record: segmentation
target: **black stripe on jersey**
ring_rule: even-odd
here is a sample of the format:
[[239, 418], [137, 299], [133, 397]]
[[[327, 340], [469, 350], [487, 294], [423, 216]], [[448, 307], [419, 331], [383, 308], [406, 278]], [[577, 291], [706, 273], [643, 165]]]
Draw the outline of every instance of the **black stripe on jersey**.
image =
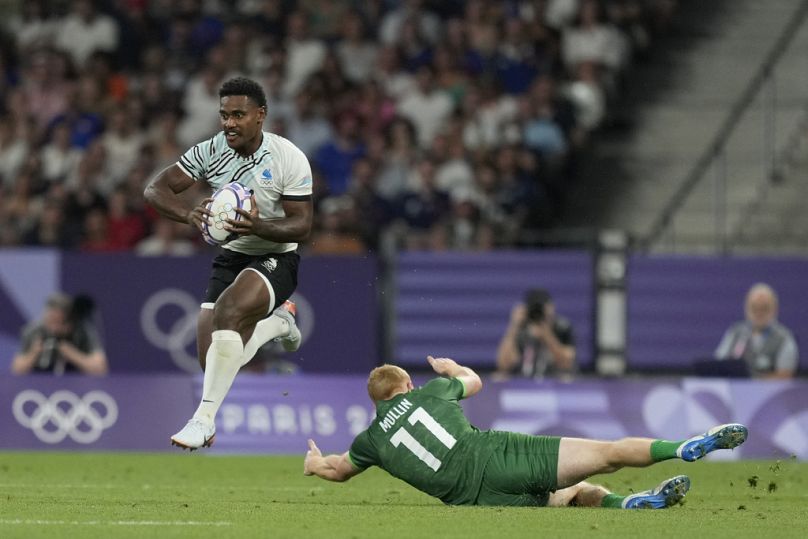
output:
[[312, 195], [281, 195], [280, 199], [282, 200], [293, 201], [308, 201], [312, 199]]
[[235, 158], [235, 152], [228, 152], [222, 156], [219, 160], [215, 162], [210, 165], [209, 169], [208, 178], [214, 178], [221, 175], [226, 174], [227, 171], [220, 171], [224, 168]]
[[198, 167], [192, 164], [188, 159], [183, 156], [181, 156], [179, 160], [180, 164], [186, 169], [186, 171], [190, 173], [192, 177], [197, 178], [198, 176]]
[[200, 149], [200, 145], [195, 145], [193, 148], [194, 157], [195, 157], [198, 163], [202, 163], [203, 161], [202, 155]]
[[212, 156], [215, 152], [214, 138], [211, 138], [209, 144], [209, 155], [211, 155]]
[[250, 170], [256, 167], [263, 161], [264, 157], [270, 153], [268, 150], [266, 150], [258, 156], [247, 163], [237, 170], [231, 179], [230, 182], [238, 181], [240, 177]]

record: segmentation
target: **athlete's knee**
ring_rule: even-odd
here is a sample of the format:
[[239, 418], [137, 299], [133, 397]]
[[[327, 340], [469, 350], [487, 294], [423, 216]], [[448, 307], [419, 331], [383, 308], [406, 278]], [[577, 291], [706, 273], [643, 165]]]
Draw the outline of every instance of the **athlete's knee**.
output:
[[226, 329], [238, 331], [243, 315], [238, 302], [228, 296], [224, 295], [217, 300], [213, 310], [213, 330], [219, 330]]

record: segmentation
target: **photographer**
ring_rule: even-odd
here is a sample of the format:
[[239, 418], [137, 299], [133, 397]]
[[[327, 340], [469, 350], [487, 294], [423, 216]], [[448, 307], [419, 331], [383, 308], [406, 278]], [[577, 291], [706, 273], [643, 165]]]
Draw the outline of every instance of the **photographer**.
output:
[[67, 295], [57, 293], [48, 298], [41, 320], [29, 324], [22, 330], [21, 349], [14, 357], [11, 367], [12, 374], [27, 374], [33, 372], [49, 372], [58, 376], [70, 371], [93, 375], [105, 375], [108, 370], [107, 359], [96, 330], [90, 319], [93, 307], [92, 301], [84, 296], [73, 300]]
[[512, 311], [509, 325], [499, 345], [497, 353], [497, 375], [517, 374], [527, 377], [569, 377], [576, 372], [576, 352], [572, 327], [568, 320], [556, 315], [552, 298], [545, 289], [533, 289], [526, 293], [525, 302], [516, 305]]

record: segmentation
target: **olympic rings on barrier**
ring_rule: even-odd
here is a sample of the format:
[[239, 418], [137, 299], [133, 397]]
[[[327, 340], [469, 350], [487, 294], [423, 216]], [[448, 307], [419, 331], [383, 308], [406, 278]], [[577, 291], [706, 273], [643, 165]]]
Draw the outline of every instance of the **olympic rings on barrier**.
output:
[[[173, 362], [181, 369], [191, 373], [199, 373], [199, 365], [196, 355], [196, 349], [188, 350], [196, 340], [196, 325], [199, 312], [199, 302], [189, 293], [183, 290], [174, 288], [167, 288], [159, 291], [150, 296], [141, 308], [140, 319], [141, 328], [146, 339], [151, 345], [159, 349], [167, 351]], [[174, 320], [170, 327], [164, 329], [158, 321], [160, 314], [164, 309], [173, 310], [179, 310], [179, 314]]]
[[[194, 374], [200, 372], [196, 351], [192, 346], [196, 341], [196, 326], [200, 308], [199, 303], [189, 292], [176, 288], [164, 288], [148, 297], [141, 308], [140, 317], [140, 325], [146, 341], [157, 349], [166, 351], [176, 366], [185, 371]], [[314, 329], [315, 320], [313, 306], [300, 293], [294, 293], [291, 299], [296, 303], [299, 317], [298, 324], [304, 343]]]
[[90, 391], [81, 397], [69, 390], [58, 390], [48, 397], [36, 390], [29, 389], [21, 392], [16, 396], [12, 404], [13, 415], [20, 425], [31, 430], [40, 441], [49, 444], [58, 444], [68, 437], [80, 444], [91, 444], [99, 439], [104, 430], [114, 425], [118, 417], [118, 407], [116, 401], [106, 392], [99, 390]]

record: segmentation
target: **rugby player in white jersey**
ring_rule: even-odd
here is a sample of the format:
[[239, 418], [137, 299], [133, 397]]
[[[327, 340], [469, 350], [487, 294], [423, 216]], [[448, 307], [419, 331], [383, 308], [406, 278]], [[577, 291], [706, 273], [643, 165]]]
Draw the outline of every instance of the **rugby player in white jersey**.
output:
[[228, 227], [237, 237], [226, 243], [214, 259], [212, 272], [198, 321], [197, 334], [199, 360], [204, 372], [203, 394], [200, 405], [187, 425], [170, 439], [172, 444], [191, 450], [211, 445], [215, 435], [215, 416], [239, 369], [251, 359], [262, 345], [277, 338], [289, 352], [300, 346], [300, 333], [294, 321], [294, 304], [287, 301], [296, 288], [299, 258], [297, 244], [309, 236], [312, 224], [312, 175], [310, 165], [304, 153], [285, 138], [262, 130], [266, 112], [266, 97], [260, 85], [249, 79], [239, 77], [226, 81], [219, 90], [222, 132], [188, 149], [177, 162], [158, 173], [145, 189], [145, 198], [159, 213], [173, 220], [193, 225], [201, 230], [211, 213], [205, 208], [208, 198], [193, 208], [181, 194], [199, 182], [205, 182], [214, 190], [230, 182], [239, 182], [253, 191], [251, 211], [238, 210], [243, 218], [237, 222], [229, 219]]

